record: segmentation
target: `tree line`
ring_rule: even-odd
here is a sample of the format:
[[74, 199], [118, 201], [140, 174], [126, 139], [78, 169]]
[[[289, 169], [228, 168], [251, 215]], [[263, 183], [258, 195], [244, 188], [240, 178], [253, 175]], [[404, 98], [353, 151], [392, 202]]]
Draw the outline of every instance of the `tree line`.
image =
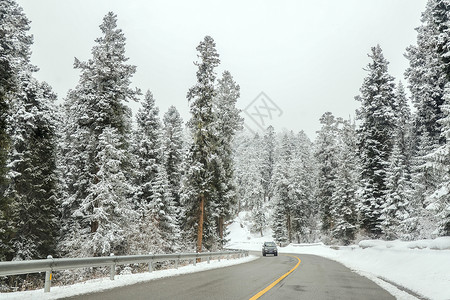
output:
[[[38, 69], [30, 61], [32, 37], [29, 33], [30, 23], [21, 7], [13, 0], [0, 1], [0, 76], [1, 80], [0, 103], [0, 260], [21, 260], [53, 257], [78, 257], [126, 254], [165, 253], [180, 251], [196, 251], [221, 249], [225, 242], [225, 223], [230, 217], [236, 198], [233, 176], [234, 165], [231, 141], [243, 123], [235, 106], [241, 89], [227, 70], [218, 79], [215, 69], [220, 63], [214, 40], [207, 35], [198, 45], [197, 82], [187, 93], [192, 117], [185, 125], [174, 105], [160, 118], [153, 94], [131, 86], [131, 80], [136, 71], [136, 66], [128, 64], [125, 52], [126, 40], [124, 34], [117, 26], [117, 16], [111, 12], [105, 16], [100, 26], [101, 36], [95, 40], [91, 58], [85, 62], [75, 59], [74, 68], [80, 71], [79, 83], [68, 92], [62, 104], [57, 104], [57, 97], [48, 84], [35, 79], [34, 74]], [[134, 117], [127, 103], [141, 101], [140, 111]]]
[[[360, 89], [360, 94], [354, 98], [361, 104], [356, 113], [356, 120], [344, 120], [327, 111], [320, 119], [321, 127], [314, 142], [309, 141], [302, 132], [297, 135], [291, 132], [275, 134], [273, 128], [269, 127], [262, 137], [242, 137], [237, 144], [237, 186], [246, 185], [239, 190], [243, 198], [240, 205], [252, 211], [251, 217], [254, 230], [262, 233], [264, 228], [272, 227], [274, 237], [279, 243], [323, 240], [332, 243], [348, 244], [363, 238], [403, 239], [408, 240], [450, 235], [450, 150], [449, 146], [450, 130], [450, 38], [448, 28], [450, 20], [450, 0], [429, 0], [422, 16], [422, 24], [417, 29], [417, 44], [407, 48], [405, 56], [409, 61], [409, 66], [405, 73], [410, 93], [410, 100], [401, 81], [397, 83], [389, 73], [388, 64], [379, 45], [372, 48], [369, 54], [370, 62], [365, 69], [367, 74]], [[240, 168], [240, 164], [246, 162], [253, 165]], [[250, 153], [245, 150], [248, 146], [252, 149]], [[271, 214], [263, 213], [271, 209]]]

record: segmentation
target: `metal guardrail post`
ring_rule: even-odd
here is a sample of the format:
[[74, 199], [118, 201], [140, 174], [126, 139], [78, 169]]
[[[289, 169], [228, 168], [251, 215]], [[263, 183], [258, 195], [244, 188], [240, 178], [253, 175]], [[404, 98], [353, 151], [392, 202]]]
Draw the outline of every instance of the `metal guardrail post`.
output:
[[178, 269], [178, 267], [180, 259], [178, 257], [175, 261], [175, 268]]
[[153, 270], [153, 262], [151, 259], [148, 263], [148, 268], [150, 274]]
[[207, 263], [210, 264], [211, 256], [208, 256], [208, 258]]
[[[45, 278], [45, 282], [44, 291], [45, 293], [50, 292], [52, 276], [52, 271], [51, 269], [48, 271], [46, 271]], [[53, 260], [53, 257], [50, 255], [48, 255], [47, 258]]]
[[[110, 268], [110, 280], [114, 280], [115, 274], [115, 269], [116, 265], [115, 263], [111, 265]], [[114, 256], [114, 253], [111, 253], [110, 255], [111, 257]]]

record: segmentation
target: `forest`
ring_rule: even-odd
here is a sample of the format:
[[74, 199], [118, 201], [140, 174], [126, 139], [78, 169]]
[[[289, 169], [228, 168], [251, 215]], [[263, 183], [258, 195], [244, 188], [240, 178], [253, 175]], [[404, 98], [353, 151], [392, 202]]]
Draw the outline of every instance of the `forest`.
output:
[[[370, 63], [364, 67], [366, 74], [356, 100], [360, 104], [354, 120], [334, 116], [332, 112], [325, 112], [320, 119], [321, 128], [313, 141], [303, 132], [277, 131], [271, 125], [263, 132], [254, 134], [243, 129], [243, 119], [236, 104], [240, 96], [240, 87], [230, 72], [215, 73], [220, 61], [213, 37], [207, 36], [197, 45], [197, 80], [187, 92], [191, 118], [184, 122], [174, 105], [161, 115], [151, 91], [131, 86], [136, 67], [127, 63], [125, 34], [117, 27], [117, 15], [111, 12], [105, 15], [100, 25], [102, 35], [96, 39], [88, 61], [74, 60], [74, 68], [80, 71], [79, 82], [60, 101], [49, 84], [37, 80], [33, 74], [39, 69], [31, 63], [30, 23], [23, 10], [14, 0], [1, 0], [0, 8], [0, 261], [37, 259], [48, 257], [81, 257], [217, 250], [227, 245], [227, 224], [241, 211], [251, 211], [253, 231], [258, 234], [271, 227], [274, 240], [280, 244], [323, 241], [328, 244], [348, 245], [364, 238], [391, 240], [413, 240], [450, 235], [450, 0], [429, 0], [417, 31], [417, 44], [409, 46], [404, 53], [410, 64], [405, 72], [406, 86], [389, 74], [388, 65], [379, 44], [369, 50]], [[133, 116], [129, 102], [139, 102], [142, 108]]]

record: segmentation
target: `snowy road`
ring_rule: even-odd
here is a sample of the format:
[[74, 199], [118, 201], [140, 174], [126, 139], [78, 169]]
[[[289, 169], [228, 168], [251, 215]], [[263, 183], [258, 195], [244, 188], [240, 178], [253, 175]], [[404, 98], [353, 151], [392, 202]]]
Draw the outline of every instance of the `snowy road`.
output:
[[[264, 289], [294, 267], [298, 260], [294, 257], [281, 254], [277, 257], [262, 257], [253, 261], [235, 266], [178, 276], [151, 281], [146, 283], [123, 287], [99, 293], [78, 296], [66, 299], [218, 299], [249, 299]], [[351, 271], [337, 262], [313, 255], [293, 254], [302, 260], [298, 268], [259, 298], [260, 299], [389, 299], [395, 298], [371, 281]]]

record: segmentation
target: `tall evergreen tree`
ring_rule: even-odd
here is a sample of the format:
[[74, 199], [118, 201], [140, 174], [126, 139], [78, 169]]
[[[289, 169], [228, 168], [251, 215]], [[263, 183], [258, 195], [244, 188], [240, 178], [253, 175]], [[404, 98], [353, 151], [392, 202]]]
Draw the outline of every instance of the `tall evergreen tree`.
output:
[[191, 118], [188, 125], [192, 135], [193, 141], [188, 153], [187, 162], [190, 167], [185, 177], [184, 191], [186, 211], [186, 224], [189, 228], [190, 238], [196, 237], [196, 251], [202, 252], [203, 240], [205, 232], [211, 233], [215, 231], [208, 228], [204, 229], [204, 224], [210, 224], [212, 216], [204, 214], [211, 211], [208, 206], [210, 205], [209, 199], [213, 186], [212, 179], [213, 179], [211, 162], [216, 151], [213, 106], [213, 100], [216, 95], [215, 85], [216, 73], [214, 69], [220, 64], [219, 56], [215, 48], [215, 42], [210, 36], [206, 36], [197, 48], [200, 61], [194, 64], [198, 66], [197, 77], [197, 83], [188, 91], [187, 98], [190, 103]]
[[295, 136], [294, 143], [294, 149], [292, 159], [290, 166], [290, 188], [293, 199], [292, 216], [292, 230], [298, 242], [305, 241], [310, 241], [312, 230], [314, 230], [316, 221], [312, 217], [316, 210], [316, 204], [314, 200], [314, 192], [316, 188], [315, 183], [316, 179], [315, 160], [313, 156], [313, 146], [311, 142], [303, 131]]
[[367, 234], [378, 237], [382, 234], [381, 223], [382, 208], [386, 202], [387, 190], [386, 184], [387, 180], [387, 171], [389, 168], [389, 161], [392, 151], [393, 145], [392, 136], [395, 128], [394, 107], [393, 109], [395, 99], [393, 77], [388, 74], [388, 63], [382, 53], [381, 47], [378, 45], [371, 49], [369, 56], [373, 61], [369, 64], [366, 70], [368, 73], [360, 90], [362, 95], [356, 97], [357, 101], [361, 102], [361, 106], [357, 113], [357, 117], [361, 123], [358, 131], [358, 141], [359, 155], [361, 163], [361, 176], [362, 200], [359, 205], [359, 209], [361, 220], [361, 227], [365, 230]]
[[9, 243], [13, 228], [9, 225], [11, 221], [11, 213], [10, 211], [11, 199], [6, 197], [5, 192], [8, 187], [8, 170], [7, 163], [11, 140], [8, 132], [8, 118], [10, 114], [10, 106], [15, 100], [14, 92], [19, 92], [20, 78], [21, 74], [33, 71], [35, 68], [30, 64], [31, 46], [33, 42], [33, 38], [28, 32], [30, 28], [30, 22], [25, 15], [21, 7], [14, 0], [0, 1], [0, 99], [0, 260], [6, 259], [6, 256], [11, 257], [13, 251]]
[[[291, 169], [294, 152], [293, 132], [283, 135], [281, 143], [280, 155], [279, 160], [276, 165], [274, 176], [274, 180], [276, 183], [274, 191], [275, 198], [277, 199], [276, 204], [278, 206], [283, 206], [283, 209], [277, 207], [275, 218], [280, 217], [280, 214], [284, 214], [283, 220], [285, 220], [285, 224], [275, 221], [273, 225], [273, 229], [274, 233], [279, 231], [282, 232], [286, 232], [287, 241], [292, 242], [293, 238], [293, 225], [295, 200], [296, 200], [291, 180], [292, 180], [292, 176]], [[281, 229], [277, 226], [284, 226], [285, 230], [280, 231]], [[274, 236], [280, 241], [281, 236]]]
[[337, 146], [338, 133], [337, 128], [338, 125], [336, 120], [332, 113], [326, 112], [320, 119], [322, 127], [318, 134], [316, 141], [316, 148], [315, 155], [318, 165], [318, 179], [317, 198], [319, 203], [322, 225], [321, 223], [322, 231], [328, 234], [334, 225], [334, 222], [332, 214], [333, 206], [333, 197], [336, 190], [335, 184], [336, 174], [338, 166], [338, 152], [339, 150]]
[[8, 156], [9, 174], [10, 182], [4, 196], [12, 200], [10, 209], [12, 221], [9, 225], [14, 229], [10, 242], [14, 255], [14, 259], [29, 259], [44, 258], [48, 255], [56, 253], [56, 241], [58, 230], [58, 214], [59, 210], [57, 205], [56, 153], [56, 123], [54, 102], [57, 98], [46, 83], [41, 84], [28, 73], [21, 77], [20, 91], [14, 94], [14, 100], [11, 104], [8, 120], [8, 133], [11, 138], [11, 148]]
[[175, 219], [174, 221], [178, 231], [181, 231], [182, 217], [184, 214], [183, 208], [181, 204], [181, 190], [182, 168], [184, 149], [182, 120], [179, 113], [175, 107], [172, 105], [164, 115], [163, 120], [164, 125], [163, 132], [163, 164], [167, 174], [168, 186], [171, 198], [173, 199], [173, 207], [175, 215]]
[[[125, 102], [137, 100], [139, 90], [130, 88], [131, 78], [135, 72], [136, 67], [126, 64], [125, 49], [125, 38], [123, 32], [117, 28], [117, 16], [111, 12], [104, 17], [103, 22], [100, 26], [103, 36], [97, 39], [92, 51], [93, 58], [84, 63], [75, 58], [75, 68], [80, 69], [81, 73], [79, 82], [75, 89], [70, 91], [66, 100], [65, 107], [67, 121], [65, 127], [65, 139], [63, 148], [66, 168], [68, 198], [63, 203], [63, 212], [65, 221], [62, 229], [65, 237], [61, 242], [61, 247], [64, 252], [81, 256], [98, 255], [107, 251], [107, 247], [99, 249], [90, 248], [85, 246], [95, 242], [96, 233], [99, 228], [109, 230], [106, 224], [100, 222], [115, 222], [116, 215], [105, 216], [108, 220], [94, 217], [101, 204], [100, 193], [95, 192], [95, 187], [103, 184], [100, 180], [110, 177], [105, 174], [100, 175], [102, 168], [99, 158], [100, 153], [110, 146], [106, 143], [101, 141], [100, 137], [110, 134], [113, 147], [120, 162], [121, 172], [126, 180], [130, 180], [131, 164], [129, 145], [131, 130], [131, 111]], [[124, 193], [120, 184], [117, 191], [111, 191], [118, 197], [114, 200], [118, 205], [123, 202]], [[123, 245], [116, 244], [111, 250], [123, 251]], [[111, 235], [115, 229], [111, 228]]]
[[138, 162], [138, 167], [136, 184], [137, 188], [135, 197], [139, 207], [141, 203], [150, 203], [153, 191], [152, 185], [157, 176], [158, 171], [158, 167], [162, 162], [162, 126], [158, 116], [159, 112], [159, 108], [155, 106], [155, 101], [151, 92], [147, 90], [143, 103], [136, 116], [137, 129], [135, 133], [136, 145], [136, 154]]
[[221, 245], [225, 244], [224, 237], [225, 232], [224, 223], [230, 216], [232, 207], [236, 201], [236, 189], [233, 178], [234, 174], [234, 169], [232, 147], [233, 139], [237, 131], [242, 128], [243, 119], [239, 115], [240, 111], [236, 107], [237, 100], [240, 96], [240, 89], [229, 72], [225, 71], [222, 76], [218, 81], [217, 94], [214, 100], [214, 104], [213, 109], [215, 117], [215, 125], [217, 150], [216, 163], [217, 169], [215, 172], [215, 197], [211, 200], [215, 202], [216, 208], [218, 233]]
[[387, 194], [386, 201], [383, 208], [383, 220], [382, 222], [383, 232], [388, 239], [399, 238], [402, 233], [404, 234], [407, 220], [410, 216], [408, 210], [411, 188], [410, 163], [411, 153], [410, 144], [411, 122], [410, 124], [411, 115], [402, 83], [400, 82], [397, 87], [394, 109], [395, 119], [395, 128], [393, 134], [393, 146], [392, 153], [389, 160], [389, 166], [387, 174]]
[[[439, 0], [429, 0], [425, 11], [422, 15], [422, 25], [417, 28], [417, 46], [412, 46], [408, 47], [406, 57], [408, 58], [410, 65], [405, 74], [409, 82], [409, 86], [412, 96], [412, 100], [416, 110], [416, 116], [415, 123], [417, 136], [421, 136], [426, 134], [431, 145], [437, 145], [442, 142], [440, 134], [440, 125], [437, 121], [442, 117], [441, 107], [443, 103], [443, 91], [445, 84], [448, 80], [446, 77], [444, 66], [440, 57], [439, 46], [441, 37], [442, 25], [436, 17], [436, 13], [439, 8], [439, 3], [446, 2]], [[426, 145], [419, 145], [420, 148]]]
[[334, 180], [334, 184], [335, 190], [332, 196], [332, 202], [333, 204], [331, 213], [333, 221], [333, 226], [331, 229], [332, 236], [346, 245], [350, 244], [354, 240], [357, 229], [357, 214], [356, 210], [357, 202], [356, 195], [358, 175], [357, 170], [358, 163], [356, 155], [356, 133], [355, 126], [348, 121], [337, 119], [340, 126], [338, 133], [338, 138], [336, 146], [338, 150], [337, 157], [337, 165], [336, 176]]

